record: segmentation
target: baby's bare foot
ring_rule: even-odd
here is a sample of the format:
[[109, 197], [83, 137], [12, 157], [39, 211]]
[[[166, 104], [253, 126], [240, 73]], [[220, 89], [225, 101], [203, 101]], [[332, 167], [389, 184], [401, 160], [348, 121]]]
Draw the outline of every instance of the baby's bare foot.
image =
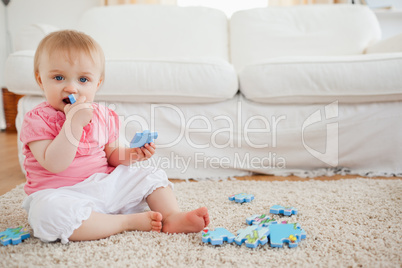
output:
[[145, 212], [141, 213], [126, 215], [129, 216], [128, 226], [127, 230], [130, 231], [138, 230], [139, 231], [153, 231], [160, 232], [162, 227], [162, 216], [159, 212], [149, 211], [150, 212]]
[[170, 215], [163, 220], [162, 232], [171, 233], [190, 233], [202, 231], [206, 227], [207, 227], [210, 221], [208, 211], [206, 207], [202, 207], [195, 210], [188, 212], [178, 212]]

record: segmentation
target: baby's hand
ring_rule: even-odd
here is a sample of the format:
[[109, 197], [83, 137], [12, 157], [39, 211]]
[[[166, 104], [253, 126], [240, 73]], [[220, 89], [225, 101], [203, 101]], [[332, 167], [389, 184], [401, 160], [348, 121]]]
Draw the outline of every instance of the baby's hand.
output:
[[81, 127], [85, 127], [88, 123], [89, 124], [93, 117], [93, 108], [91, 103], [89, 102], [84, 102], [86, 101], [86, 97], [84, 96], [80, 96], [77, 101], [73, 104], [68, 104], [64, 107], [64, 111], [67, 119], [71, 120], [72, 125], [76, 125]]
[[147, 160], [154, 155], [156, 147], [154, 143], [152, 142], [148, 144], [146, 144], [140, 148], [131, 148], [130, 156], [130, 160], [134, 162], [143, 161]]

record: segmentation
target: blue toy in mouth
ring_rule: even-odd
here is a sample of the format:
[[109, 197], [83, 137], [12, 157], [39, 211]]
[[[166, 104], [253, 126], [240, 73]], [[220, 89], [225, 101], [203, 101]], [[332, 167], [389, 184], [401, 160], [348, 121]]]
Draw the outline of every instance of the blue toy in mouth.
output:
[[71, 94], [69, 95], [65, 98], [62, 101], [66, 104], [74, 104], [76, 101], [76, 97], [77, 95], [75, 94]]
[[70, 101], [70, 104], [74, 104], [76, 102], [76, 98], [75, 98], [74, 94], [70, 94], [68, 97]]

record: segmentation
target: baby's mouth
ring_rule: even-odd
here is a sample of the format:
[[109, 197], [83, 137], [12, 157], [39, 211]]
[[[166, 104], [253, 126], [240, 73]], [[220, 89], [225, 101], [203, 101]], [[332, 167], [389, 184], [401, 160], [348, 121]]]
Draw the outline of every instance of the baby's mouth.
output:
[[70, 94], [70, 95], [63, 99], [62, 101], [66, 104], [74, 104], [76, 102], [76, 98], [75, 94]]
[[70, 97], [67, 97], [62, 100], [65, 104], [71, 104], [71, 102], [69, 98]]

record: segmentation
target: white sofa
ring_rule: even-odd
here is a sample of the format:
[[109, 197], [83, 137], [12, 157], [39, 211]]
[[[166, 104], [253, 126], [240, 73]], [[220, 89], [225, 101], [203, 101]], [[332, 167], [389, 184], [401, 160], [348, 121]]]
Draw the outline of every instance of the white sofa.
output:
[[[319, 5], [278, 8], [262, 8], [237, 12], [228, 20], [222, 12], [210, 8], [131, 5], [94, 8], [83, 15], [75, 28], [93, 36], [103, 47], [106, 57], [106, 79], [96, 99], [114, 109], [122, 118], [121, 140], [128, 144], [135, 133], [147, 129], [159, 132], [157, 154], [142, 165], [154, 165], [166, 170], [170, 178], [196, 179], [238, 176], [254, 173], [282, 175], [295, 174], [302, 177], [346, 173], [365, 175], [402, 176], [402, 35], [382, 42], [379, 25], [373, 12], [364, 6], [344, 5]], [[19, 101], [17, 127], [21, 126], [23, 114], [44, 100], [35, 82], [33, 72], [33, 57], [38, 41], [55, 27], [37, 24], [26, 30], [19, 38], [18, 50], [8, 58], [6, 66], [7, 88], [14, 93], [27, 95]]]

